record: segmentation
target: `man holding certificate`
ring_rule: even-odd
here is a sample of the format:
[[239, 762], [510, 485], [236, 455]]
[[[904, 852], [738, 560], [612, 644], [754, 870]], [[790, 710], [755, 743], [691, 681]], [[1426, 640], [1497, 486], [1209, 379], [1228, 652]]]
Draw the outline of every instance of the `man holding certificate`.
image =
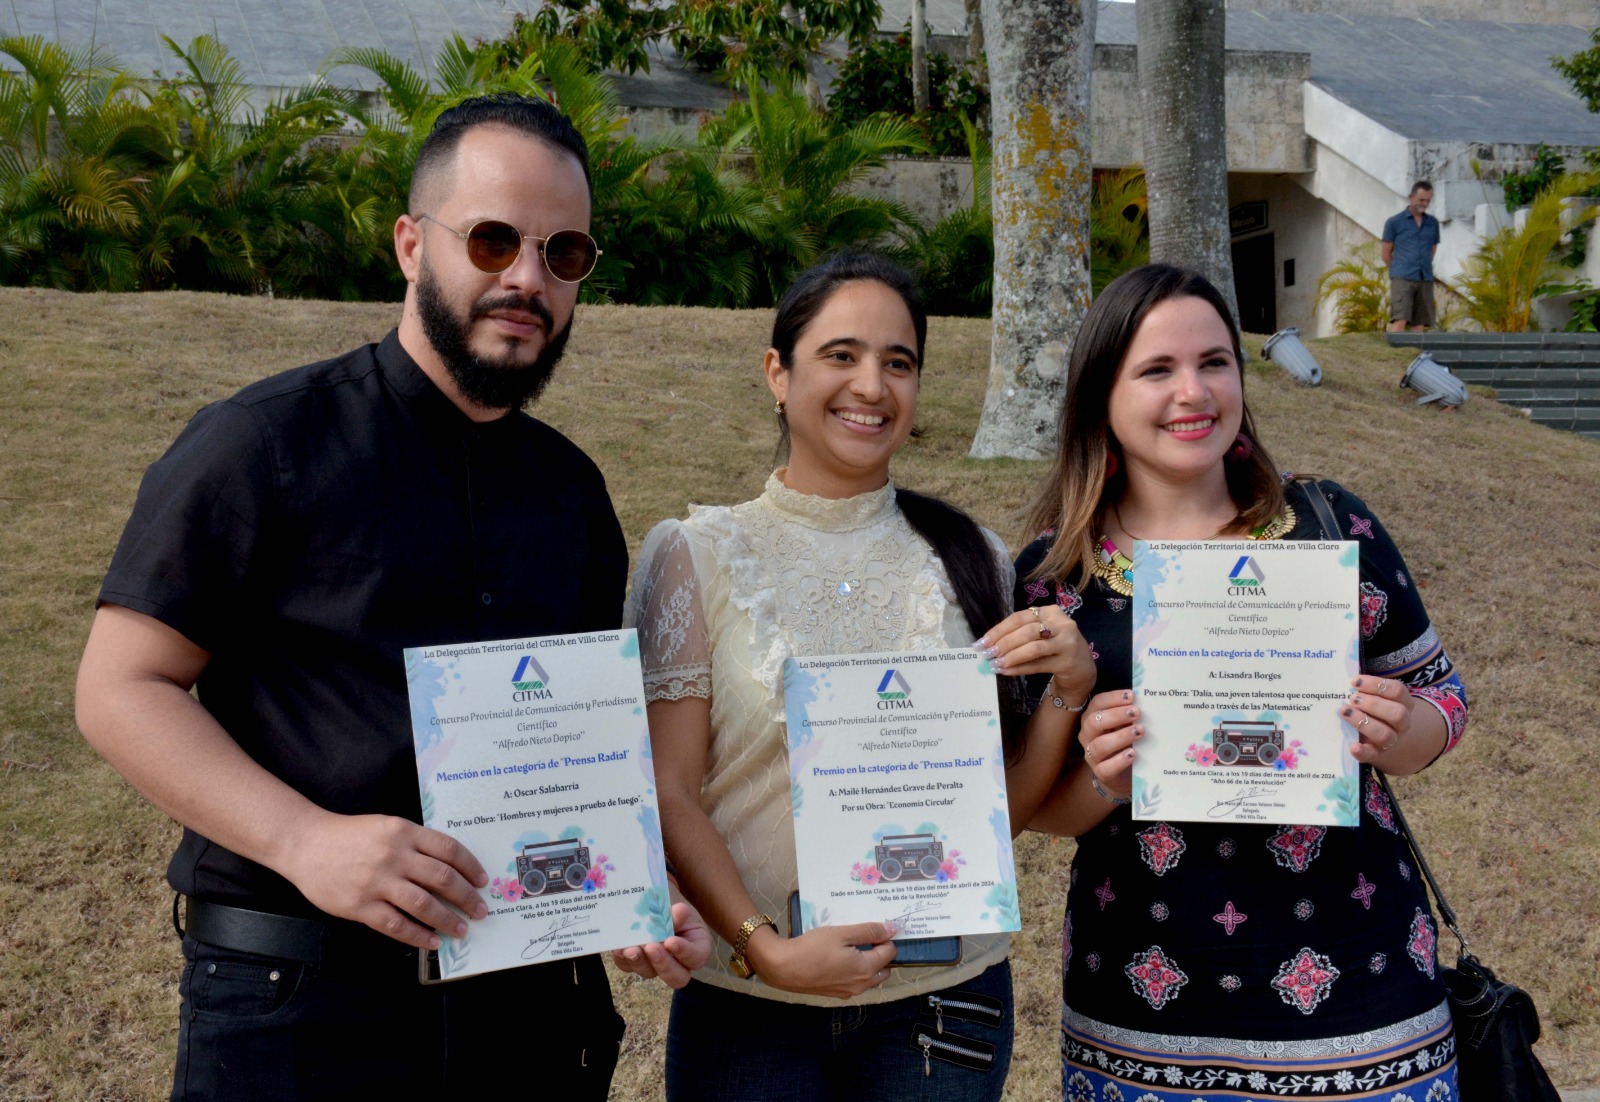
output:
[[1457, 742], [1465, 723], [1465, 697], [1402, 558], [1368, 507], [1334, 483], [1284, 483], [1262, 446], [1244, 400], [1241, 341], [1224, 298], [1198, 274], [1154, 264], [1123, 275], [1094, 300], [1074, 347], [1057, 464], [1030, 520], [1043, 535], [1018, 558], [1018, 604], [1066, 610], [1095, 649], [1098, 674], [1073, 761], [1032, 825], [1078, 839], [1063, 935], [1063, 1067], [1065, 1095], [1177, 1098], [1356, 1096], [1456, 1097], [1454, 1035], [1434, 953], [1436, 933], [1417, 871], [1372, 772], [1416, 773]]
[[[174, 1099], [301, 1100], [500, 1093], [509, 1079], [548, 1076], [574, 1098], [605, 1098], [622, 1031], [601, 962], [591, 955], [428, 987], [418, 983], [418, 952], [460, 937], [487, 912], [485, 864], [452, 834], [423, 826], [403, 651], [617, 629], [626, 564], [624, 541], [599, 470], [573, 443], [520, 410], [539, 393], [564, 349], [580, 282], [594, 265], [586, 145], [571, 123], [547, 102], [506, 95], [467, 100], [442, 114], [418, 154], [407, 212], [393, 228], [397, 257], [409, 284], [400, 326], [380, 343], [267, 379], [201, 411], [148, 473], [105, 581], [78, 680], [77, 717], [85, 736], [141, 792], [185, 827], [167, 879], [183, 898], [184, 969]], [[710, 948], [696, 917], [683, 909], [679, 932], [626, 963], [681, 984]]]

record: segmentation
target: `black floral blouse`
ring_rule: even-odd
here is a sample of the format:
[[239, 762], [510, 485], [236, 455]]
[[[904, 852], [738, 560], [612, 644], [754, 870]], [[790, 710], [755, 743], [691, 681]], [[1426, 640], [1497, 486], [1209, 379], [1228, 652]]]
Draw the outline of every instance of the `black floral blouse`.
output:
[[[1156, 1034], [1220, 1036], [1267, 1041], [1344, 1037], [1438, 1009], [1444, 997], [1436, 958], [1437, 933], [1420, 879], [1388, 804], [1365, 765], [1361, 768], [1361, 818], [1356, 828], [1134, 821], [1124, 805], [1078, 841], [1062, 938], [1064, 1004], [1099, 1023]], [[1319, 483], [1346, 537], [1360, 544], [1361, 667], [1366, 672], [1401, 680], [1442, 711], [1453, 747], [1466, 723], [1465, 693], [1429, 621], [1413, 579], [1381, 524], [1358, 498], [1329, 481]], [[1017, 560], [1017, 608], [1056, 602], [1075, 619], [1098, 662], [1097, 693], [1131, 685], [1131, 603], [1094, 579], [1086, 585], [1026, 580], [1050, 547], [1048, 535], [1031, 544]], [[1323, 538], [1302, 482], [1285, 488], [1298, 519], [1290, 539]]]

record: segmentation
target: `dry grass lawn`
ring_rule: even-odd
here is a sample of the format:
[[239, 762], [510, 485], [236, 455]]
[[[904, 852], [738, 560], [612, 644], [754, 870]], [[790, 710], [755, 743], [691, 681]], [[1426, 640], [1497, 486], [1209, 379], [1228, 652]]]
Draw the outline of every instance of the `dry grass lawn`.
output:
[[[146, 1099], [164, 1095], [175, 1041], [177, 954], [161, 872], [178, 832], [94, 755], [73, 727], [71, 685], [96, 591], [141, 476], [196, 408], [252, 380], [381, 336], [396, 317], [395, 308], [187, 295], [92, 296], [0, 289], [0, 1099]], [[1593, 789], [1600, 767], [1595, 701], [1600, 698], [1600, 446], [1537, 427], [1480, 394], [1455, 415], [1418, 407], [1395, 385], [1407, 357], [1369, 336], [1314, 343], [1327, 380], [1319, 390], [1299, 389], [1268, 363], [1251, 366], [1249, 391], [1261, 425], [1281, 464], [1338, 479], [1372, 502], [1398, 540], [1471, 691], [1474, 717], [1465, 744], [1438, 768], [1398, 786], [1483, 958], [1534, 993], [1546, 1024], [1540, 1051], [1559, 1085], [1600, 1083], [1600, 821]], [[773, 449], [770, 403], [757, 371], [769, 320], [766, 312], [584, 308], [568, 358], [536, 413], [576, 439], [603, 467], [634, 548], [653, 521], [683, 512], [686, 501], [731, 503], [759, 492]], [[978, 417], [988, 356], [987, 322], [941, 319], [932, 324], [921, 419], [928, 433], [898, 461], [900, 483], [952, 498], [1019, 547], [1018, 516], [1043, 474], [1040, 464], [968, 461], [964, 454]], [[1017, 941], [1018, 1043], [1008, 1098], [1057, 1097], [1058, 929], [1071, 843], [1029, 836], [1018, 847], [1027, 928]], [[631, 1026], [613, 1098], [658, 1098], [665, 997], [660, 987], [618, 976], [615, 991]]]

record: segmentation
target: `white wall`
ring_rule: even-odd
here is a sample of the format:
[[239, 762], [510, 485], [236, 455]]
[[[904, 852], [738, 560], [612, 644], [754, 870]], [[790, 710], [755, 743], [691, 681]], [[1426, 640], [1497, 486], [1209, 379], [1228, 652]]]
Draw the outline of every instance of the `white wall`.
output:
[[[1339, 214], [1331, 205], [1308, 192], [1298, 181], [1303, 178], [1285, 175], [1229, 175], [1229, 205], [1247, 201], [1266, 201], [1269, 233], [1273, 234], [1277, 328], [1298, 327], [1306, 337], [1322, 335], [1315, 306], [1317, 279], [1341, 257], [1346, 243], [1338, 228]], [[1296, 282], [1292, 288], [1283, 285], [1286, 260], [1294, 260]], [[1235, 241], [1258, 235], [1247, 235]]]

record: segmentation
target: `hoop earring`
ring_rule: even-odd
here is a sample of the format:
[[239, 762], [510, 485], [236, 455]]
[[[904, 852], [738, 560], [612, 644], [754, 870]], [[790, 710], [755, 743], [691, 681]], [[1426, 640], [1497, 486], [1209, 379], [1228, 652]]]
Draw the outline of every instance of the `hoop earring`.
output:
[[1254, 444], [1250, 437], [1240, 431], [1226, 453], [1226, 457], [1231, 460], [1240, 462], [1250, 459], [1254, 453]]
[[774, 403], [773, 411], [777, 416], [781, 417], [785, 415], [785, 404], [783, 400], [779, 399]]

